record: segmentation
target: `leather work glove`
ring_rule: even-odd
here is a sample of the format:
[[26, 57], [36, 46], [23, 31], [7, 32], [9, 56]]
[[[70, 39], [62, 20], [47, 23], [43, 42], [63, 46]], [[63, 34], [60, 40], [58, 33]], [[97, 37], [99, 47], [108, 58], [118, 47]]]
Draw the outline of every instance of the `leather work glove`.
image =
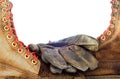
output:
[[91, 52], [96, 51], [97, 51], [99, 47], [99, 43], [96, 39], [86, 35], [76, 35], [78, 36], [74, 36], [66, 38], [62, 40], [60, 40], [57, 42], [52, 42], [45, 44], [30, 44], [29, 46], [30, 50], [34, 52], [38, 52], [38, 55], [39, 53], [42, 59], [45, 63], [49, 63], [50, 65], [50, 71], [53, 73], [62, 73], [64, 71], [70, 73], [76, 73], [78, 70], [83, 71], [87, 71], [88, 69], [93, 70], [97, 68], [98, 66], [98, 62], [95, 57], [91, 54]]

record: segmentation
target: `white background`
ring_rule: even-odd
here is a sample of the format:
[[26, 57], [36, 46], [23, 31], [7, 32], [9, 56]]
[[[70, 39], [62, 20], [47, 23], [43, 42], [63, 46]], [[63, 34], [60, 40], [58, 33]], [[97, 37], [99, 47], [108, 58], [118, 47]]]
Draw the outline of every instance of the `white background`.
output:
[[75, 35], [80, 34], [86, 34], [95, 37], [95, 38], [102, 34], [103, 32], [109, 25], [111, 11], [111, 7], [110, 0], [10, 0], [13, 4], [13, 8], [12, 10], [15, 26], [19, 40], [22, 40], [26, 45], [30, 43], [46, 43], [50, 40], [52, 41], [56, 41], [60, 39]]

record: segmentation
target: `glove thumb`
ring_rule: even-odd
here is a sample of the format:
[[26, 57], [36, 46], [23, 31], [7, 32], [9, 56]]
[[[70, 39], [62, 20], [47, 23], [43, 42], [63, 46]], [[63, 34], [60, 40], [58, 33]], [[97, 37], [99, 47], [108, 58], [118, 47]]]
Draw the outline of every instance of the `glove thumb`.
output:
[[30, 51], [35, 52], [39, 52], [39, 48], [38, 45], [34, 44], [30, 44], [28, 45], [30, 50]]

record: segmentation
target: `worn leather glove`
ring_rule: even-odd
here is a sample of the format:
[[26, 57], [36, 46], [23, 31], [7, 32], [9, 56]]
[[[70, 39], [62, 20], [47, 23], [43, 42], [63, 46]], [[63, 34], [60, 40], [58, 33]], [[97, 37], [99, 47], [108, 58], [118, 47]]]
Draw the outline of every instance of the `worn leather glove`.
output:
[[88, 68], [92, 70], [96, 69], [98, 66], [98, 62], [95, 57], [91, 54], [91, 51], [97, 51], [99, 47], [99, 44], [97, 40], [96, 39], [86, 35], [76, 35], [78, 36], [74, 36], [66, 38], [57, 42], [51, 42], [47, 44], [30, 44], [29, 46], [31, 51], [36, 52], [37, 52], [42, 55], [41, 56], [42, 60], [46, 63], [50, 63], [50, 69], [52, 73], [63, 73], [61, 72], [65, 71], [69, 73], [74, 73], [78, 71], [78, 70], [82, 71], [86, 71]]

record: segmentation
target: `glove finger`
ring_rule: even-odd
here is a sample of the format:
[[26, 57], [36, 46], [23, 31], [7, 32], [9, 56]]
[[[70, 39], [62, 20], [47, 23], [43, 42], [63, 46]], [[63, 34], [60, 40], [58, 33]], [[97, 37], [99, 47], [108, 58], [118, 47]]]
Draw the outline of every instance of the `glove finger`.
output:
[[76, 73], [77, 71], [78, 70], [70, 65], [69, 64], [67, 69], [65, 69], [66, 72], [71, 73]]
[[60, 55], [56, 49], [51, 49], [46, 48], [42, 49], [42, 51], [44, 53], [42, 53], [45, 59], [54, 66], [60, 69], [66, 69], [67, 67], [67, 65], [65, 61], [61, 55]]
[[86, 35], [80, 35], [82, 36], [78, 36], [78, 40], [76, 41], [76, 45], [78, 45], [82, 46], [91, 51], [97, 51], [99, 48], [99, 42], [94, 38], [90, 36]]
[[50, 66], [50, 71], [55, 74], [61, 74], [62, 73], [62, 69], [56, 68], [55, 66], [51, 65]]
[[66, 62], [67, 62], [74, 67], [80, 70], [85, 71], [89, 68], [88, 67], [86, 63], [79, 57], [76, 55], [78, 54], [76, 54], [70, 50], [66, 47], [65, 49], [65, 47], [58, 50], [61, 52], [58, 52], [62, 55]]
[[71, 50], [80, 58], [86, 63], [88, 67], [92, 70], [96, 69], [98, 66], [98, 62], [95, 57], [91, 54], [89, 54], [91, 53], [86, 50], [78, 46], [76, 46], [72, 45], [74, 46], [69, 46], [70, 50]]
[[73, 44], [74, 45], [82, 46], [89, 50], [93, 51], [97, 51], [99, 47], [99, 42], [94, 38], [90, 36], [86, 35], [75, 35], [77, 36], [72, 36], [59, 41], [57, 42], [67, 43], [69, 45]]

